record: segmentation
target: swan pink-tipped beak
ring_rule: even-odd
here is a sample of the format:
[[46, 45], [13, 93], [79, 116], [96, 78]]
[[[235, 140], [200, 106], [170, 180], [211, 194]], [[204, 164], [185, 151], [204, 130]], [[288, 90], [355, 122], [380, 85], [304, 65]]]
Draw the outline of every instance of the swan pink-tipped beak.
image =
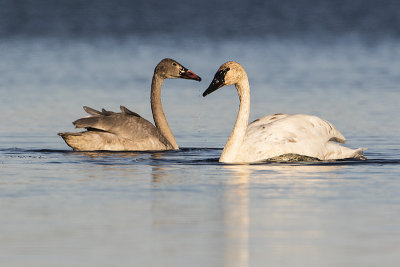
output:
[[188, 69], [186, 69], [182, 72], [181, 73], [180, 77], [184, 79], [193, 79], [191, 80], [201, 81], [201, 77], [200, 77], [190, 70]]

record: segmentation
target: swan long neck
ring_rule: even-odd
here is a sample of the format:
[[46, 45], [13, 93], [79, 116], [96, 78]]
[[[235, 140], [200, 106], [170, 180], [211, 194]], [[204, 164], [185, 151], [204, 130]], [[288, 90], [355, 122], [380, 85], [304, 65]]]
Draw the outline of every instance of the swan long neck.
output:
[[240, 103], [239, 110], [234, 128], [224, 148], [220, 157], [219, 162], [231, 163], [235, 163], [242, 144], [244, 140], [246, 134], [248, 123], [250, 111], [250, 88], [248, 80], [247, 75], [243, 75], [245, 76], [237, 83], [235, 85], [238, 92]]
[[174, 149], [179, 149], [173, 134], [169, 126], [164, 113], [161, 102], [161, 87], [164, 79], [156, 73], [154, 73], [152, 81], [151, 90], [151, 107], [154, 121], [156, 126], [164, 137], [168, 140]]

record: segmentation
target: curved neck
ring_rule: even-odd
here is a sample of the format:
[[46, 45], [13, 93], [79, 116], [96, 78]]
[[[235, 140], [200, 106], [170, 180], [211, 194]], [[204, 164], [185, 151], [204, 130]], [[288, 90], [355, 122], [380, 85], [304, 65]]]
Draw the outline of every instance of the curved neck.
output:
[[235, 163], [246, 133], [249, 118], [250, 110], [250, 89], [248, 79], [245, 75], [242, 80], [235, 85], [238, 92], [240, 103], [239, 110], [234, 128], [222, 152], [220, 157], [219, 162], [231, 163]]
[[157, 73], [154, 73], [152, 81], [151, 90], [151, 107], [154, 121], [156, 126], [161, 133], [170, 143], [174, 149], [179, 149], [179, 148], [176, 142], [173, 134], [169, 126], [162, 108], [161, 99], [161, 87], [164, 79], [160, 77]]

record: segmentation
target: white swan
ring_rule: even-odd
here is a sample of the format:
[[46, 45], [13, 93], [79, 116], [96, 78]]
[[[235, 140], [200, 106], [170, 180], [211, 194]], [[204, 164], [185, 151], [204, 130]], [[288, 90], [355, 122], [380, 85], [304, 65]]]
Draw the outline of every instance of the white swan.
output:
[[121, 105], [121, 113], [117, 113], [105, 110], [99, 111], [84, 106], [84, 110], [92, 116], [79, 119], [73, 122], [76, 128], [86, 128], [86, 131], [75, 133], [58, 133], [73, 150], [85, 151], [102, 150], [121, 151], [126, 150], [135, 151], [158, 150], [168, 150], [179, 149], [171, 130], [167, 122], [161, 103], [161, 87], [164, 79], [169, 78], [176, 78], [191, 79], [201, 81], [201, 78], [174, 60], [170, 59], [164, 59], [156, 66], [153, 77], [151, 88], [151, 107], [156, 127], [151, 123], [136, 113], [129, 110]]
[[321, 160], [332, 160], [348, 158], [363, 158], [361, 149], [354, 150], [340, 145], [336, 142], [344, 143], [346, 138], [330, 123], [324, 120], [314, 116], [299, 114], [294, 115], [282, 114], [269, 115], [256, 120], [249, 125], [248, 124], [250, 109], [250, 89], [247, 75], [242, 66], [236, 62], [231, 61], [225, 63], [219, 68], [207, 90], [202, 94], [205, 96], [226, 85], [235, 84], [239, 96], [240, 104], [237, 119], [233, 130], [221, 154], [219, 161], [226, 163], [246, 163], [257, 162], [277, 157], [284, 155], [303, 156], [314, 158]]

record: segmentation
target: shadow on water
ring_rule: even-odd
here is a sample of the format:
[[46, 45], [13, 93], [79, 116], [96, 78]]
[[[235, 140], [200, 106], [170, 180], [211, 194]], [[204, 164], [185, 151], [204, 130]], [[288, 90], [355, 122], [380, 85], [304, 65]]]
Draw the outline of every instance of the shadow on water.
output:
[[[30, 158], [39, 158], [48, 159], [47, 163], [89, 163], [101, 165], [133, 165], [131, 164], [156, 166], [159, 165], [220, 165], [226, 166], [238, 164], [224, 164], [217, 162], [222, 149], [220, 148], [204, 148], [186, 147], [175, 151], [81, 151], [64, 150], [52, 149], [32, 149], [10, 148], [0, 149], [0, 153], [7, 157]], [[367, 160], [345, 159], [346, 160], [327, 161], [295, 162], [278, 162], [274, 161], [248, 164], [243, 165], [260, 166], [340, 166], [363, 165], [400, 165], [400, 159], [396, 158], [384, 157], [387, 155], [380, 153], [366, 153]]]

